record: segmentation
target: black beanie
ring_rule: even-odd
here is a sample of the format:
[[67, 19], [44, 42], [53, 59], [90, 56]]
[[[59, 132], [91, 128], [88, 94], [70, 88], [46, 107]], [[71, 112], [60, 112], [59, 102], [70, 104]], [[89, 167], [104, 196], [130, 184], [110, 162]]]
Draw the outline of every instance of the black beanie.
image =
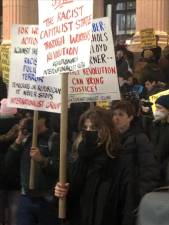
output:
[[155, 103], [160, 105], [164, 107], [169, 110], [169, 95], [165, 95], [161, 96], [157, 99]]

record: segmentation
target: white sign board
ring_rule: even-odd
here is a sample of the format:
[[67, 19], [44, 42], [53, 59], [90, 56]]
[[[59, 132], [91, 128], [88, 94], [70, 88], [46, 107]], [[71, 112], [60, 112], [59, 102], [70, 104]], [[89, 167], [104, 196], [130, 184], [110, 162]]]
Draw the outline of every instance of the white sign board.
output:
[[120, 94], [117, 75], [116, 63], [115, 59], [114, 46], [111, 29], [110, 23], [110, 19], [105, 17], [106, 18], [102, 18], [93, 20], [92, 29], [92, 42], [90, 54], [90, 67], [86, 69], [83, 69], [69, 74], [69, 102], [92, 102], [106, 100], [108, 101], [120, 99]]
[[93, 0], [39, 0], [39, 32], [38, 53], [37, 72], [36, 76], [43, 76], [56, 75], [60, 73], [64, 73], [81, 69], [89, 67], [89, 63], [91, 40], [91, 33], [93, 6]]
[[38, 38], [38, 26], [32, 25], [12, 25], [12, 41], [11, 52], [10, 75], [9, 83], [8, 100], [8, 104], [10, 107], [14, 107], [28, 109], [60, 113], [61, 109], [61, 76], [59, 75], [56, 77], [36, 77], [37, 56], [38, 48], [37, 50]]

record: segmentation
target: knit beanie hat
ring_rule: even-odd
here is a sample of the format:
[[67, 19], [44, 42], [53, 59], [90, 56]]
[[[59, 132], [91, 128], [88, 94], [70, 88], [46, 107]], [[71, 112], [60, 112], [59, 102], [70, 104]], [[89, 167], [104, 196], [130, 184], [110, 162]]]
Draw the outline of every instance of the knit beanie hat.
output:
[[17, 109], [15, 108], [7, 107], [7, 99], [2, 99], [1, 101], [0, 112], [0, 116], [12, 116], [17, 113]]
[[164, 107], [169, 110], [169, 95], [165, 95], [161, 96], [157, 99], [155, 103], [160, 105]]

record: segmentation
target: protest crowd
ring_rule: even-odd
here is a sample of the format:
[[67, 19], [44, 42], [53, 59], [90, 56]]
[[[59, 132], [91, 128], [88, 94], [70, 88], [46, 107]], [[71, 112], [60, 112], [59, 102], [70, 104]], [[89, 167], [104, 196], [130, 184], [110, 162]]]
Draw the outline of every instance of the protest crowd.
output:
[[[157, 43], [156, 48], [146, 49], [139, 54], [139, 59], [135, 60], [135, 56], [124, 43], [115, 45], [116, 61], [121, 100], [115, 100], [109, 103], [109, 108], [105, 109], [97, 106], [97, 102], [93, 107], [88, 103], [71, 103], [68, 112], [67, 167], [68, 176], [66, 185], [59, 184], [59, 159], [60, 137], [60, 114], [39, 111], [37, 126], [38, 137], [37, 142], [37, 147], [32, 147], [33, 111], [24, 109], [8, 108], [7, 103], [7, 90], [1, 74], [0, 79], [0, 96], [1, 100], [0, 113], [0, 225], [56, 225], [60, 224], [77, 225], [152, 225], [143, 221], [150, 216], [155, 219], [154, 225], [162, 225], [164, 217], [159, 213], [160, 220], [156, 221], [156, 214], [150, 210], [152, 206], [156, 207], [157, 213], [160, 206], [154, 201], [156, 197], [155, 193], [169, 185], [169, 93], [157, 97], [155, 101], [155, 110], [152, 109], [152, 103], [148, 97], [169, 89], [169, 45], [162, 50]], [[66, 220], [62, 221], [58, 218], [58, 199], [67, 198]], [[29, 184], [31, 159], [35, 160], [35, 189], [30, 191]], [[154, 194], [154, 198], [150, 197]]]

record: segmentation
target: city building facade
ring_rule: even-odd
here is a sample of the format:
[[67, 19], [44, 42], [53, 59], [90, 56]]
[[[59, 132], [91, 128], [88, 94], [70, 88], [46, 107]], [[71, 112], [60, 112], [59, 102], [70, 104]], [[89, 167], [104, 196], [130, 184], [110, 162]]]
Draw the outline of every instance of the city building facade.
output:
[[162, 47], [164, 47], [169, 44], [168, 43], [169, 23], [169, 1], [167, 0], [136, 0], [136, 31], [132, 41], [131, 48], [131, 50], [136, 51], [140, 51], [140, 35], [139, 31], [146, 28], [153, 28], [155, 32], [155, 34], [159, 36], [159, 40], [158, 44]]
[[[94, 18], [99, 17], [106, 16], [106, 8], [107, 4], [112, 4], [112, 29], [115, 39], [131, 39], [133, 36], [133, 45], [138, 46], [140, 42], [139, 35], [139, 30], [146, 28], [154, 28], [156, 34], [160, 34], [160, 43], [164, 46], [167, 42], [169, 27], [169, 0], [94, 0]], [[10, 41], [10, 34], [11, 24], [37, 24], [38, 20], [38, 0], [0, 0], [0, 26], [1, 38], [2, 42]]]
[[105, 0], [105, 8], [107, 4], [111, 4], [112, 6], [112, 29], [114, 37], [116, 40], [120, 39], [127, 40], [125, 39], [130, 39], [135, 32], [136, 28], [136, 0]]

